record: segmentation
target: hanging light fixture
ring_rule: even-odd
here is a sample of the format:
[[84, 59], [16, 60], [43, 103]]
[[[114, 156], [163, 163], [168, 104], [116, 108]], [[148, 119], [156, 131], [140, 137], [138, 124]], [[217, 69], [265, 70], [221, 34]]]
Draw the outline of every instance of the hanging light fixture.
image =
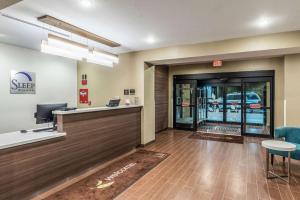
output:
[[48, 45], [59, 48], [64, 49], [71, 51], [77, 52], [83, 54], [81, 55], [86, 55], [89, 51], [89, 49], [87, 45], [84, 45], [70, 40], [66, 39], [50, 34], [48, 36]]
[[105, 52], [98, 50], [93, 50], [93, 53], [95, 56], [104, 60], [108, 60], [116, 64], [120, 63], [119, 62], [119, 57], [116, 55]]
[[41, 46], [41, 51], [44, 53], [60, 56], [69, 58], [77, 60], [83, 60], [83, 59], [89, 52], [88, 46], [81, 44], [75, 42], [67, 39], [63, 38], [50, 34], [48, 35], [48, 39], [47, 41], [43, 40]]
[[99, 50], [92, 50], [88, 55], [86, 59], [87, 61], [88, 62], [96, 64], [104, 65], [106, 66], [113, 67], [113, 65], [119, 63], [119, 59], [118, 56], [104, 52], [103, 52]]
[[86, 60], [87, 62], [101, 65], [109, 67], [113, 67], [114, 64], [119, 62], [119, 59], [117, 55], [112, 54], [98, 50], [89, 50], [88, 46], [63, 38], [50, 34], [48, 35], [48, 39], [47, 41], [43, 40], [41, 46], [41, 51], [44, 53], [60, 56], [69, 58], [74, 59], [80, 61]]
[[41, 48], [41, 52], [48, 54], [50, 54], [63, 57], [70, 58], [76, 60], [82, 60], [83, 58], [82, 54], [75, 52], [73, 52], [69, 50], [64, 49], [49, 45], [47, 41], [42, 41]]

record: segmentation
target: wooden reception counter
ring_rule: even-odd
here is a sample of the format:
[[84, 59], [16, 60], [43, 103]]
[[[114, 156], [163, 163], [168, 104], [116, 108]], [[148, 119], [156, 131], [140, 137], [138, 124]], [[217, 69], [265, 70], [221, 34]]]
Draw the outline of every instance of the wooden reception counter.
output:
[[0, 200], [5, 199], [14, 200], [25, 199], [29, 199], [36, 194], [57, 184], [88, 169], [117, 157], [130, 151], [140, 144], [141, 136], [141, 106], [122, 106], [114, 108], [101, 108], [79, 109], [72, 111], [63, 111], [55, 112], [58, 120], [58, 132], [65, 133], [65, 136], [50, 140], [46, 140], [29, 144], [27, 143], [20, 146], [15, 146], [0, 150]]

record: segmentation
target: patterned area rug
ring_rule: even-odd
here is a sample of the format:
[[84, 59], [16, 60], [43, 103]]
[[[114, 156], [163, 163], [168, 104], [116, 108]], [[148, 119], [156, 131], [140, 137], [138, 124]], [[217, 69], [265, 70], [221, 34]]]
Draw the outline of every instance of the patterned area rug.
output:
[[195, 139], [208, 140], [224, 142], [236, 143], [243, 144], [244, 142], [244, 137], [242, 136], [230, 135], [226, 134], [212, 133], [199, 132], [193, 134], [188, 138]]
[[125, 190], [148, 172], [155, 167], [169, 156], [169, 154], [149, 151], [143, 150], [138, 150], [138, 151], [104, 168], [92, 175], [64, 189], [57, 193], [50, 196], [45, 200], [109, 200], [113, 199]]

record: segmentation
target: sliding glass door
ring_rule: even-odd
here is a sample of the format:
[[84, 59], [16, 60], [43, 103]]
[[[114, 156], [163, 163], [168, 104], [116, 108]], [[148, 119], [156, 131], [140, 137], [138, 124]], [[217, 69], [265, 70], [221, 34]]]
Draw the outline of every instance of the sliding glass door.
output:
[[225, 104], [224, 106], [226, 110], [225, 122], [230, 123], [236, 123], [240, 124], [242, 121], [242, 108], [241, 110], [242, 102], [242, 88], [240, 82], [239, 84], [231, 85], [233, 84], [225, 85], [225, 92], [226, 90], [225, 97]]
[[[222, 133], [224, 131], [230, 134], [255, 136], [272, 137], [274, 128], [274, 116], [273, 112], [274, 104], [273, 100], [274, 92], [274, 76], [273, 72], [254, 72], [252, 73], [247, 72], [243, 73], [223, 73], [215, 75], [223, 78], [213, 78], [215, 74], [199, 75], [199, 81], [196, 76], [188, 75], [178, 76], [174, 76], [174, 91], [173, 95], [174, 103], [174, 115], [173, 120], [174, 124], [174, 128], [179, 128], [191, 130], [203, 130], [210, 129], [214, 132]], [[188, 76], [191, 79], [183, 79]]]
[[244, 133], [248, 135], [265, 136], [271, 136], [272, 122], [273, 115], [272, 114], [272, 106], [273, 102], [272, 95], [271, 79], [267, 78], [262, 78], [258, 79], [248, 79], [244, 80], [244, 97], [245, 95], [244, 104]]

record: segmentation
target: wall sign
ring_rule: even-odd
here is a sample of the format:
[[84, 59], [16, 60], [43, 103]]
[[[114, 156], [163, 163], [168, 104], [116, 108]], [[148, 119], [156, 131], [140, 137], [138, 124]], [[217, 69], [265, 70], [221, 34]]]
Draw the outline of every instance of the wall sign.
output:
[[36, 77], [34, 72], [18, 71], [11, 70], [10, 89], [10, 94], [35, 94], [36, 92]]
[[79, 93], [80, 103], [83, 104], [89, 104], [88, 91], [88, 89], [80, 89]]
[[222, 60], [213, 60], [213, 67], [221, 67], [223, 64]]
[[130, 89], [130, 95], [135, 95], [135, 89]]
[[124, 95], [129, 95], [129, 89], [124, 89]]

